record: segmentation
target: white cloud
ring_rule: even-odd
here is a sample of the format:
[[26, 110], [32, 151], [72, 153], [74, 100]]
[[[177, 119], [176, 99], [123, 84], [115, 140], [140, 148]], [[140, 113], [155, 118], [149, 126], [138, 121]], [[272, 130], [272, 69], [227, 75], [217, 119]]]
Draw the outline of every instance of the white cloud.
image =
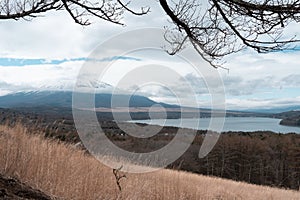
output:
[[141, 6], [150, 5], [151, 7], [151, 11], [147, 16], [140, 17], [129, 14], [125, 15], [123, 20], [126, 26], [117, 25], [95, 18], [90, 19], [93, 23], [89, 26], [81, 26], [75, 23], [66, 11], [55, 11], [47, 12], [44, 17], [35, 18], [31, 21], [19, 20], [1, 20], [0, 23], [1, 28], [0, 33], [1, 42], [0, 47], [0, 57], [27, 58], [42, 58], [55, 59], [64, 58], [87, 57], [91, 51], [104, 41], [113, 35], [141, 27], [152, 27], [150, 26], [161, 27], [165, 23], [167, 18], [162, 15], [162, 11], [157, 8], [157, 2], [140, 1], [139, 3], [132, 3], [132, 7], [136, 9], [140, 8]]
[[60, 65], [39, 65], [19, 67], [0, 67], [0, 81], [6, 83], [6, 85], [2, 85], [2, 89], [14, 91], [26, 90], [33, 89], [41, 89], [44, 87], [49, 87], [53, 86], [54, 88], [60, 85], [64, 85], [68, 87], [68, 90], [72, 84], [73, 85], [76, 79], [75, 79], [82, 64], [79, 60], [75, 62], [70, 62], [64, 63]]
[[228, 109], [242, 109], [240, 110], [247, 109], [263, 109], [278, 108], [295, 106], [299, 106], [300, 104], [300, 96], [299, 96], [295, 98], [291, 98], [271, 99], [242, 99], [234, 98], [228, 99], [226, 100], [226, 104]]

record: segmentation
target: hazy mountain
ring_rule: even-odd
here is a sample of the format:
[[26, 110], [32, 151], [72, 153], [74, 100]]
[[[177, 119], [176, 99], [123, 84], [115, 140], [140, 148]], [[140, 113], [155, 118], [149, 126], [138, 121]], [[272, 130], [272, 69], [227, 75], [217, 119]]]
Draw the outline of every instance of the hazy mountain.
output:
[[264, 113], [279, 113], [291, 111], [300, 111], [300, 105], [298, 106], [293, 106], [277, 107], [265, 109], [251, 109], [245, 110], [249, 112]]
[[[0, 107], [4, 108], [21, 107], [32, 107], [43, 106], [66, 107], [72, 107], [72, 91], [32, 91], [30, 92], [20, 92], [3, 96], [0, 97]], [[114, 100], [114, 107], [128, 107], [128, 103], [125, 101], [129, 99], [129, 107], [150, 107], [156, 104], [160, 104], [146, 97], [137, 95], [131, 95], [131, 96], [124, 94], [114, 94], [113, 98]], [[112, 94], [106, 93], [96, 93], [95, 96], [95, 107], [102, 107], [111, 108]], [[162, 106], [172, 108], [177, 106], [161, 103]]]

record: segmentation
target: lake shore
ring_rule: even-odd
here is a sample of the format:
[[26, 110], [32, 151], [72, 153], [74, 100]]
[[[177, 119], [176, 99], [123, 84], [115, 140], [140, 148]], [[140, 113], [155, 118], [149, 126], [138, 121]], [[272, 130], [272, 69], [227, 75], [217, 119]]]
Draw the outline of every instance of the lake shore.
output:
[[140, 120], [133, 120], [128, 122], [137, 123], [142, 123], [163, 126], [170, 126], [182, 128], [187, 128], [199, 130], [211, 130], [219, 132], [235, 132], [233, 131], [242, 132], [269, 131], [276, 133], [296, 133], [300, 134], [300, 127], [289, 126], [285, 126], [281, 125], [281, 119], [273, 118], [251, 117], [228, 117], [224, 118], [196, 118], [188, 119], [190, 118], [178, 119], [162, 119]]

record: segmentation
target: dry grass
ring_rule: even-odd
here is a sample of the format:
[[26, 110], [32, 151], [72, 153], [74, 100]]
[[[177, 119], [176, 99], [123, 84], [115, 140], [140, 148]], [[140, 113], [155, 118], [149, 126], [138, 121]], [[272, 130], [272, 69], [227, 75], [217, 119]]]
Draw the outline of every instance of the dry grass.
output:
[[47, 193], [65, 199], [138, 199], [211, 199], [296, 199], [300, 199], [300, 192], [253, 185], [216, 178], [207, 177], [188, 173], [169, 170], [162, 170], [155, 172], [143, 174], [127, 174], [127, 179], [122, 179], [120, 183], [122, 187], [122, 193], [118, 190], [112, 170], [100, 163], [95, 159], [89, 156], [69, 145], [45, 139], [37, 134], [27, 134], [25, 129], [20, 125], [18, 125], [14, 128], [9, 128], [5, 126], [0, 126], [0, 173], [10, 176], [16, 177], [22, 181]]

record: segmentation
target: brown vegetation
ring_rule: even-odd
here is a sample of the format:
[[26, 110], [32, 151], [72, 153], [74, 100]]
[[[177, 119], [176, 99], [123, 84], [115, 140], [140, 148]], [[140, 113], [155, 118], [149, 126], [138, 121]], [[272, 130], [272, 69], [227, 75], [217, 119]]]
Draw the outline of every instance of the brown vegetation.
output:
[[112, 169], [105, 166], [92, 157], [87, 155], [83, 152], [76, 149], [71, 145], [52, 140], [45, 139], [39, 134], [28, 134], [28, 131], [20, 125], [13, 128], [5, 126], [0, 126], [0, 173], [17, 178], [22, 181], [49, 194], [66, 199], [300, 199], [300, 193], [296, 191], [286, 190], [260, 186], [226, 180], [170, 170], [160, 170], [155, 172], [144, 174], [126, 174], [126, 179], [119, 180], [123, 191], [119, 191]]
[[[274, 187], [288, 188], [298, 190], [300, 186], [300, 134], [279, 134], [265, 131], [247, 132], [226, 132], [222, 134], [218, 142], [208, 156], [202, 159], [198, 159], [198, 153], [206, 131], [199, 130], [193, 143], [184, 155], [175, 162], [167, 167], [171, 169], [176, 169], [206, 175], [219, 177], [261, 185], [266, 185]], [[47, 111], [44, 115], [10, 110], [5, 111], [0, 109], [0, 123], [8, 123], [12, 125], [19, 121], [28, 128], [39, 129], [41, 134], [49, 138], [55, 138], [70, 143], [78, 143], [80, 140], [77, 133], [72, 117], [65, 112], [63, 116], [58, 113], [54, 113]], [[111, 141], [123, 149], [133, 152], [150, 152], [161, 148], [170, 142], [178, 131], [178, 128], [172, 127], [164, 127], [159, 133], [152, 137], [143, 139], [132, 137], [121, 130], [115, 122], [99, 119], [102, 128]], [[156, 129], [159, 127], [147, 126], [147, 129]], [[124, 126], [129, 126], [132, 124], [124, 124]]]
[[[168, 167], [205, 175], [213, 176], [251, 183], [255, 184], [294, 189], [298, 190], [300, 186], [300, 134], [279, 134], [265, 131], [247, 132], [226, 132], [222, 134], [211, 152], [205, 158], [199, 159], [198, 154], [203, 141], [204, 135], [207, 131], [198, 131], [195, 139], [187, 151], [175, 162], [168, 166]], [[168, 144], [179, 130], [173, 127], [164, 127], [160, 133], [150, 138], [143, 139], [130, 136], [124, 133], [119, 135], [113, 134], [118, 132], [117, 126], [110, 122], [110, 129], [105, 129], [105, 133], [110, 133], [110, 137], [112, 141], [123, 149], [133, 152], [149, 152], [160, 149]], [[152, 126], [147, 126], [147, 130], [153, 128]], [[182, 129], [183, 132], [188, 130]]]

